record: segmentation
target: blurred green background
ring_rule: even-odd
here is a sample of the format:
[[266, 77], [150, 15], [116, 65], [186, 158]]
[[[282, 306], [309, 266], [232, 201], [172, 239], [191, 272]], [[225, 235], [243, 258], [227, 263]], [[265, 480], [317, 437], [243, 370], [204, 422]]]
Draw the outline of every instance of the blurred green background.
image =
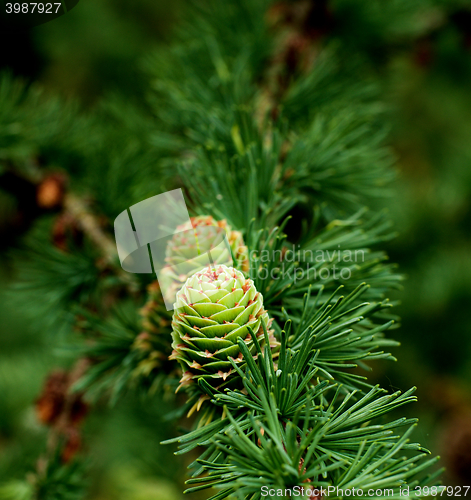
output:
[[[389, 210], [399, 236], [386, 249], [407, 278], [404, 289], [391, 298], [400, 302], [396, 311], [402, 318], [402, 327], [394, 333], [403, 346], [394, 353], [399, 360], [395, 365], [375, 365], [374, 376], [387, 387], [404, 389], [417, 384], [419, 403], [405, 410], [409, 416], [419, 416], [422, 423], [415, 438], [443, 458], [448, 469], [443, 484], [471, 484], [471, 5], [467, 2], [424, 2], [424, 24], [429, 26], [415, 37], [403, 37], [400, 32], [384, 33], [380, 21], [363, 8], [366, 1], [330, 2], [335, 27], [323, 36], [340, 39], [353, 51], [362, 53], [381, 81], [383, 96], [389, 107], [391, 123], [390, 143], [397, 157], [398, 175], [392, 196], [381, 203]], [[1, 34], [0, 68], [44, 86], [48, 91], [78, 100], [83, 109], [92, 109], [103, 96], [118, 93], [139, 105], [148, 85], [140, 70], [140, 61], [155, 45], [168, 43], [185, 1], [165, 2], [161, 0], [82, 0], [70, 14], [23, 34]], [[104, 500], [174, 500], [182, 498], [180, 469], [171, 449], [158, 443], [169, 436], [168, 427], [158, 419], [168, 404], [162, 401], [144, 402], [130, 396], [111, 409], [104, 406], [93, 412], [85, 425], [85, 439], [93, 470], [90, 498]], [[57, 350], [61, 332], [45, 332], [35, 327], [34, 311], [28, 317], [26, 301], [21, 308], [11, 307], [9, 291], [0, 294], [0, 482], [26, 476], [43, 448], [46, 430], [35, 421], [33, 404], [50, 369], [65, 363]], [[16, 279], [6, 256], [2, 270], [2, 291]], [[28, 301], [19, 294], [14, 300]]]

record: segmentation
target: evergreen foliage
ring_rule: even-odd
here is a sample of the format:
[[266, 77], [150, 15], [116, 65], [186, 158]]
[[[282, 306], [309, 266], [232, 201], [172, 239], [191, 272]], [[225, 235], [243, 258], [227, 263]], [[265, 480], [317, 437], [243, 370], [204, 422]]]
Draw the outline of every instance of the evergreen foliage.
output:
[[[84, 112], [74, 103], [65, 103], [6, 75], [0, 77], [0, 183], [8, 177], [32, 187], [37, 195], [33, 211], [29, 206], [27, 227], [19, 227], [23, 249], [7, 255], [17, 266], [18, 285], [37, 325], [44, 329], [66, 331], [69, 357], [84, 358], [91, 364], [72, 386], [98, 405], [105, 399], [116, 405], [132, 391], [146, 398], [166, 397], [177, 409], [166, 418], [181, 418], [188, 431], [165, 442], [191, 457], [188, 494], [204, 491], [205, 499], [260, 499], [262, 485], [282, 489], [296, 487], [393, 488], [396, 499], [402, 486], [438, 485], [435, 461], [424, 447], [409, 440], [417, 420], [395, 417], [402, 406], [414, 401], [413, 391], [389, 393], [365, 377], [371, 362], [395, 360], [389, 349], [398, 345], [388, 334], [398, 324], [387, 297], [403, 279], [380, 247], [394, 236], [386, 214], [377, 208], [382, 197], [391, 196], [389, 184], [394, 177], [394, 158], [387, 146], [388, 112], [381, 100], [380, 62], [376, 58], [377, 46], [389, 51], [428, 30], [427, 22], [414, 23], [415, 16], [441, 2], [394, 0], [383, 10], [382, 3], [339, 0], [331, 3], [311, 1], [269, 3], [265, 0], [235, 0], [228, 3], [212, 1], [187, 7], [172, 44], [155, 49], [142, 63], [148, 92], [132, 101], [111, 93], [91, 111]], [[238, 231], [247, 249], [248, 263], [235, 259], [241, 290], [249, 283], [257, 304], [257, 318], [242, 317], [249, 339], [238, 335], [228, 341], [198, 333], [201, 327], [223, 329], [227, 321], [211, 319], [224, 308], [207, 297], [189, 324], [185, 317], [195, 301], [181, 306], [172, 320], [153, 276], [125, 274], [120, 268], [112, 239], [112, 220], [122, 211], [147, 197], [182, 186], [192, 216], [211, 216]], [[40, 459], [30, 481], [13, 481], [0, 490], [0, 499], [63, 500], [85, 498], [83, 456], [63, 461], [61, 441]], [[191, 388], [175, 358], [190, 365], [204, 351], [219, 357], [208, 376], [193, 367]], [[309, 12], [318, 4], [325, 7], [324, 27], [309, 26]], [[222, 366], [233, 374], [234, 383], [218, 385], [211, 380]], [[0, 198], [1, 206], [27, 210], [21, 200], [10, 197], [5, 189]], [[47, 204], [37, 193], [53, 181], [52, 202]], [[345, 23], [353, 11], [358, 22]], [[67, 181], [54, 177], [58, 169]]]

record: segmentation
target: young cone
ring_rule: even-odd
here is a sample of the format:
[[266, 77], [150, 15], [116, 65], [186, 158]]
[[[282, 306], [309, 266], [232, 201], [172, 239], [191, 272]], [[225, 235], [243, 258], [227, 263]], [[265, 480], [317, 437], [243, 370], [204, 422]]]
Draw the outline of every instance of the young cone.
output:
[[178, 231], [170, 241], [166, 250], [166, 263], [171, 266], [186, 264], [188, 274], [192, 274], [200, 269], [201, 266], [195, 269], [190, 267], [197, 265], [194, 258], [199, 255], [203, 255], [213, 249], [212, 256], [213, 262], [217, 264], [229, 264], [231, 257], [229, 250], [226, 246], [221, 244], [223, 236], [226, 236], [230, 247], [235, 257], [237, 262], [243, 270], [248, 271], [243, 268], [248, 266], [247, 249], [244, 244], [242, 236], [239, 231], [235, 231], [227, 224], [226, 220], [217, 221], [211, 216], [197, 216], [190, 219], [191, 224], [185, 224], [178, 227]]
[[188, 279], [177, 296], [172, 324], [173, 352], [169, 359], [176, 359], [181, 363], [184, 373], [180, 386], [189, 385], [201, 377], [214, 386], [222, 385], [233, 372], [229, 358], [233, 358], [236, 363], [243, 363], [243, 357], [238, 344], [239, 337], [244, 340], [250, 352], [255, 355], [255, 347], [249, 330], [249, 326], [263, 344], [264, 335], [262, 320], [267, 328], [271, 322], [263, 306], [263, 297], [256, 289], [252, 280], [245, 278], [242, 272], [230, 267], [219, 265], [204, 268]]

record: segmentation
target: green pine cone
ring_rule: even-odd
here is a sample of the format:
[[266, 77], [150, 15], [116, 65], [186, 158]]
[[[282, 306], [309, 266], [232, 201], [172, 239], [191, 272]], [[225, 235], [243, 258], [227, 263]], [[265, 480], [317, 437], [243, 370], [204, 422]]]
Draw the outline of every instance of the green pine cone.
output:
[[[159, 281], [167, 304], [173, 304], [177, 293], [188, 278], [201, 269], [211, 263], [217, 266], [222, 265], [233, 265], [247, 273], [249, 269], [248, 249], [244, 244], [241, 232], [232, 230], [225, 220], [216, 220], [211, 216], [197, 216], [191, 218], [189, 223], [178, 226], [178, 231], [167, 244], [165, 261], [167, 265], [159, 272]], [[234, 256], [236, 262], [233, 262], [232, 256]], [[227, 239], [225, 243], [223, 237]], [[208, 259], [210, 251], [210, 261]]]
[[240, 232], [232, 230], [225, 220], [218, 221], [210, 216], [198, 216], [190, 218], [190, 223], [177, 227], [178, 231], [169, 242], [166, 251], [166, 263], [170, 266], [177, 266], [181, 272], [186, 273], [188, 277], [207, 265], [206, 254], [210, 250], [213, 263], [217, 265], [222, 264], [227, 265], [231, 260], [231, 254], [229, 250], [223, 243], [223, 237], [226, 236], [230, 247], [240, 266], [244, 271], [248, 270], [247, 248], [245, 246]]
[[263, 345], [264, 334], [262, 323], [268, 328], [271, 321], [263, 306], [263, 297], [256, 289], [252, 280], [245, 278], [241, 271], [222, 265], [210, 268], [206, 267], [189, 278], [178, 293], [172, 322], [173, 352], [169, 359], [177, 359], [181, 364], [184, 372], [180, 386], [189, 385], [201, 377], [205, 379], [213, 386], [219, 386], [235, 372], [228, 358], [233, 358], [238, 364], [244, 361], [237, 342], [239, 338], [244, 339], [250, 351], [255, 355], [255, 347], [248, 328], [250, 326]]

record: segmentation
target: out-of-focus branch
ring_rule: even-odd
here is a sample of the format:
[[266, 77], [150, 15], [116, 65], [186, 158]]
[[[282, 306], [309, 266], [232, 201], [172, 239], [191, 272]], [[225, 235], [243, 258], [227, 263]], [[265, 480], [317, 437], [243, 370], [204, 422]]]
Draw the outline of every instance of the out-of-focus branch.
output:
[[81, 446], [81, 437], [79, 428], [88, 412], [88, 406], [83, 399], [83, 395], [73, 391], [73, 385], [86, 371], [91, 363], [86, 359], [79, 359], [70, 371], [62, 370], [56, 370], [50, 373], [46, 381], [42, 392], [36, 403], [36, 412], [39, 421], [50, 428], [47, 455], [40, 457], [37, 466], [37, 471], [40, 475], [45, 473], [47, 466], [47, 461], [57, 452], [59, 445], [63, 463], [69, 462], [79, 450]]
[[63, 207], [66, 214], [70, 215], [72, 220], [76, 223], [78, 227], [100, 251], [104, 259], [105, 263], [115, 268], [115, 272], [119, 277], [128, 287], [131, 292], [135, 292], [137, 288], [137, 284], [133, 274], [124, 271], [119, 265], [116, 245], [112, 238], [104, 231], [97, 217], [89, 209], [86, 203], [79, 197], [71, 192], [64, 195], [63, 203]]
[[319, 50], [319, 39], [333, 28], [333, 17], [328, 7], [326, 0], [300, 0], [296, 2], [289, 2], [285, 0], [280, 0], [272, 5], [267, 12], [267, 23], [273, 32], [274, 42], [274, 48], [270, 63], [265, 72], [265, 79], [256, 112], [256, 122], [262, 125], [267, 114], [275, 121], [278, 116], [280, 103], [289, 86], [294, 75], [307, 72], [311, 69]]
[[71, 223], [93, 243], [103, 257], [102, 263], [110, 266], [131, 292], [136, 292], [137, 284], [133, 275], [124, 271], [120, 266], [115, 243], [112, 237], [103, 228], [99, 217], [92, 212], [87, 202], [77, 195], [67, 190], [67, 178], [65, 174], [56, 172], [43, 172], [35, 163], [26, 176], [25, 172], [20, 173], [11, 168], [0, 179], [0, 186], [14, 195], [19, 201], [19, 208], [20, 212], [17, 217], [22, 221], [22, 226], [19, 230], [19, 234], [28, 228], [32, 221], [45, 213], [58, 210], [62, 212], [69, 224]]
[[64, 196], [63, 205], [65, 212], [69, 214], [77, 224], [79, 228], [95, 245], [101, 252], [105, 260], [110, 264], [116, 264], [117, 258], [117, 253], [116, 246], [111, 237], [104, 232], [96, 216], [91, 213], [86, 203], [79, 197], [72, 193], [68, 193]]

